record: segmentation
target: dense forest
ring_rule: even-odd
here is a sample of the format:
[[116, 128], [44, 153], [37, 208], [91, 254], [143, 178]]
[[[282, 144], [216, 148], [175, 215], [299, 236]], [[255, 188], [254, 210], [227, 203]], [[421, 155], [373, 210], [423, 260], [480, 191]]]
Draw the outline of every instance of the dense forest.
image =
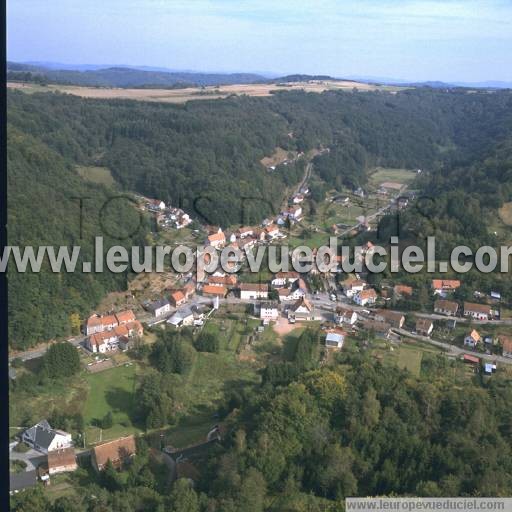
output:
[[[259, 162], [279, 147], [288, 150], [304, 151], [322, 146], [331, 151], [315, 158], [315, 173], [329, 187], [365, 185], [368, 170], [377, 165], [424, 169], [429, 181], [424, 183], [425, 190], [437, 191], [456, 233], [459, 224], [480, 213], [461, 196], [471, 187], [488, 207], [496, 207], [511, 192], [503, 184], [510, 180], [506, 170], [507, 144], [491, 158], [490, 149], [512, 131], [512, 95], [506, 91], [493, 93], [410, 89], [394, 94], [382, 92], [329, 92], [325, 93], [281, 92], [269, 98], [232, 97], [224, 100], [204, 100], [181, 105], [83, 99], [58, 93], [26, 94], [14, 91], [8, 92], [9, 158], [9, 241], [11, 245], [71, 245], [81, 243], [84, 255], [89, 255], [94, 235], [104, 234], [106, 222], [112, 239], [122, 232], [126, 246], [143, 242], [147, 231], [127, 200], [108, 201], [117, 191], [85, 181], [74, 170], [75, 165], [108, 167], [122, 192], [137, 192], [182, 207], [203, 223], [227, 226], [261, 222], [262, 218], [277, 212], [288, 188], [300, 181], [304, 171], [303, 159], [270, 173]], [[68, 335], [72, 329], [71, 315], [86, 316], [106, 292], [125, 288], [126, 276], [107, 274], [53, 274], [49, 272], [17, 274], [11, 266], [9, 276], [11, 345], [24, 349], [37, 341]], [[81, 217], [79, 197], [85, 198]], [[448, 187], [452, 195], [442, 196]], [[472, 179], [465, 179], [470, 168]]]
[[[132, 464], [120, 473], [108, 468], [100, 475], [81, 469], [75, 474], [78, 484], [73, 496], [59, 497], [51, 504], [42, 489], [26, 491], [12, 500], [14, 511], [135, 512], [147, 510], [181, 512], [261, 512], [342, 511], [345, 496], [509, 496], [512, 491], [512, 400], [509, 377], [503, 372], [486, 381], [478, 374], [458, 379], [463, 362], [424, 352], [419, 376], [379, 363], [362, 344], [339, 353], [329, 365], [320, 365], [321, 339], [317, 330], [304, 330], [286, 362], [275, 362], [263, 369], [261, 382], [229, 393], [221, 408], [221, 418], [228, 428], [223, 441], [192, 462], [201, 468], [193, 486], [184, 477], [171, 485], [166, 478], [166, 469], [149, 456], [148, 445], [158, 449], [159, 435], [145, 437]], [[171, 364], [158, 364], [158, 373], [147, 377], [141, 385], [138, 401], [141, 407], [152, 409], [146, 417], [154, 419], [173, 410], [172, 387], [165, 384], [170, 376], [183, 370]], [[173, 337], [160, 340], [171, 352], [167, 353], [168, 362], [180, 359], [172, 347], [176, 343], [188, 343], [186, 339]], [[161, 347], [154, 349], [156, 355], [163, 351]]]

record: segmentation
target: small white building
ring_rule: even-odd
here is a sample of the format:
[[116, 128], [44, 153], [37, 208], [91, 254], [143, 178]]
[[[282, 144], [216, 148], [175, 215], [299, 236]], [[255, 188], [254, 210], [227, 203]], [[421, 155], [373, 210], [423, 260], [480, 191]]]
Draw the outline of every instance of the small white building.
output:
[[365, 281], [357, 279], [352, 279], [342, 282], [343, 290], [347, 298], [353, 298], [357, 294], [361, 292], [365, 289], [366, 283]]
[[260, 318], [264, 321], [276, 321], [279, 317], [279, 313], [278, 304], [275, 302], [262, 302], [260, 308]]
[[341, 307], [337, 307], [335, 313], [335, 323], [340, 325], [342, 324], [353, 325], [357, 322], [358, 318], [357, 312], [353, 310], [347, 308]]

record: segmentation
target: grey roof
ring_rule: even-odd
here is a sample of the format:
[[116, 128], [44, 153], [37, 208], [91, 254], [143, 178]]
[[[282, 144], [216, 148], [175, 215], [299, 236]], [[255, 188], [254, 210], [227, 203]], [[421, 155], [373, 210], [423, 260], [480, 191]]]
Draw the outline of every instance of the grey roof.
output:
[[168, 300], [166, 299], [160, 299], [153, 302], [152, 302], [147, 306], [148, 310], [153, 311], [170, 304]]
[[47, 420], [42, 420], [37, 424], [31, 427], [24, 432], [24, 434], [30, 437], [34, 444], [44, 449], [48, 449], [55, 436], [57, 432], [53, 430]]
[[33, 487], [37, 484], [36, 470], [31, 470], [18, 473], [10, 473], [10, 491], [20, 490], [31, 487]]

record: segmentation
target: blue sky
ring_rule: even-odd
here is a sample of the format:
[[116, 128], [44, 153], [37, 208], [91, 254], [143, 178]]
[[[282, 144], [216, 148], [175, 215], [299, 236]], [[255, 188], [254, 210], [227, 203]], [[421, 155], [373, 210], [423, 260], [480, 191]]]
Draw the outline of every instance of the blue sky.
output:
[[17, 61], [45, 61], [86, 64], [123, 64], [156, 66], [201, 71], [266, 71], [278, 74], [295, 73], [328, 74], [335, 76], [373, 76], [425, 80], [466, 81], [500, 80], [512, 82], [512, 0], [229, 0], [7, 0], [7, 59]]

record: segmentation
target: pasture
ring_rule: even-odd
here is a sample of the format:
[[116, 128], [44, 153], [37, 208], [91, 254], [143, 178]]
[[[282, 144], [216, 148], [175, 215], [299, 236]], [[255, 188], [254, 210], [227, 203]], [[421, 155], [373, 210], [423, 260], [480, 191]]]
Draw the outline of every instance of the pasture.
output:
[[84, 179], [91, 182], [104, 185], [110, 187], [115, 186], [115, 181], [109, 169], [105, 167], [89, 166], [76, 166], [76, 169], [79, 175]]
[[288, 82], [281, 84], [239, 84], [220, 86], [192, 87], [180, 89], [139, 89], [100, 87], [91, 87], [53, 84], [46, 86], [17, 82], [8, 82], [8, 88], [21, 90], [28, 93], [57, 91], [86, 98], [105, 99], [128, 99], [142, 101], [174, 103], [184, 103], [191, 100], [203, 100], [225, 98], [234, 95], [244, 95], [256, 97], [270, 96], [278, 91], [302, 91], [319, 93], [330, 90], [350, 90], [371, 91], [375, 90], [392, 91], [404, 89], [400, 87], [369, 84], [345, 80], [312, 80], [305, 82]]

